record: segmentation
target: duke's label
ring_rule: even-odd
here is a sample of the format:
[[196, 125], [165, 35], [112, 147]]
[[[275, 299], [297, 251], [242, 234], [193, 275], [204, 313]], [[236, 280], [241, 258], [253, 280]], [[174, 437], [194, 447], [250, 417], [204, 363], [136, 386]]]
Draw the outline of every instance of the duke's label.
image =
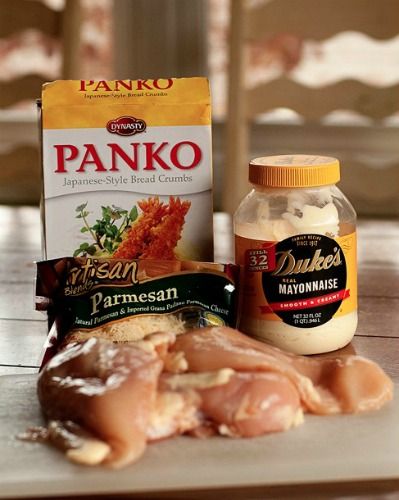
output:
[[318, 234], [305, 234], [293, 236], [278, 242], [269, 242], [236, 236], [236, 260], [244, 269], [244, 277], [242, 290], [242, 314], [249, 318], [282, 321], [289, 325], [304, 328], [310, 328], [325, 324], [333, 318], [354, 311], [357, 307], [356, 256], [356, 232], [348, 235], [334, 239]]

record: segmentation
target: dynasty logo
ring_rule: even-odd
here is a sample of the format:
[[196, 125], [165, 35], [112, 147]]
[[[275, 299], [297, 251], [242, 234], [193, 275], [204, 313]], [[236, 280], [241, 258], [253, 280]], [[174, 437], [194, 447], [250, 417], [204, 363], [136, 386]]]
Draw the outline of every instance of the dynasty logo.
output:
[[140, 119], [130, 116], [121, 116], [121, 117], [111, 120], [107, 123], [106, 128], [110, 133], [115, 134], [122, 136], [129, 136], [144, 132], [145, 132], [146, 128], [146, 123], [144, 120]]

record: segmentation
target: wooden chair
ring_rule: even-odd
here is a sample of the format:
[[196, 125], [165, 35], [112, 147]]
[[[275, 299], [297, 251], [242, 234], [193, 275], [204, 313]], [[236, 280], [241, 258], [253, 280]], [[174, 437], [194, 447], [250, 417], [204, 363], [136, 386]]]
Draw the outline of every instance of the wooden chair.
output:
[[[4, 81], [0, 81], [0, 135], [1, 139], [0, 162], [0, 203], [13, 203], [17, 204], [30, 203], [38, 203], [41, 189], [39, 153], [39, 132], [36, 115], [9, 107], [21, 101], [34, 100], [40, 97], [42, 84], [49, 79], [37, 74], [29, 74], [22, 77]], [[79, 78], [79, 54], [80, 4], [79, 0], [66, 0], [65, 8], [61, 11], [56, 11], [37, 0], [2, 0], [1, 4], [0, 27], [0, 38], [6, 38], [16, 33], [29, 29], [35, 29], [46, 35], [60, 39], [62, 43], [62, 68], [60, 78]]]
[[[324, 87], [310, 88], [293, 81], [286, 75], [248, 89], [243, 82], [248, 69], [245, 57], [245, 48], [248, 43], [281, 33], [292, 33], [304, 39], [323, 40], [343, 31], [358, 31], [377, 39], [389, 39], [399, 34], [399, 3], [395, 0], [275, 0], [267, 2], [252, 2], [252, 7], [244, 0], [231, 0], [230, 59], [228, 79], [229, 85], [227, 127], [227, 141], [223, 187], [223, 209], [232, 213], [249, 188], [247, 179], [248, 161], [255, 155], [301, 152], [334, 155], [341, 159], [342, 169], [342, 188], [353, 201], [359, 212], [371, 214], [386, 213], [399, 214], [399, 164], [385, 169], [367, 167], [361, 158], [368, 155], [373, 147], [381, 154], [386, 146], [399, 155], [399, 128], [382, 127], [380, 120], [399, 110], [399, 84], [380, 88], [353, 80], [340, 81]], [[338, 109], [355, 111], [374, 120], [374, 126], [344, 127], [320, 125], [320, 119], [328, 113]], [[304, 125], [276, 126], [253, 125], [257, 116], [273, 109], [282, 107], [289, 108], [299, 113], [304, 119]], [[251, 131], [258, 137], [254, 142], [250, 140]], [[261, 129], [265, 132], [261, 143], [259, 133]]]

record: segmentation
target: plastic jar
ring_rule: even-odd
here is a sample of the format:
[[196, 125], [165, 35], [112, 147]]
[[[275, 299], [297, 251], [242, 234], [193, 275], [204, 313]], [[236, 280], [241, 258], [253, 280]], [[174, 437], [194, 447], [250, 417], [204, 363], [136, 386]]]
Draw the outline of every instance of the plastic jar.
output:
[[256, 338], [297, 354], [313, 354], [327, 352], [343, 347], [351, 341], [357, 326], [356, 214], [351, 204], [344, 195], [335, 185], [340, 179], [339, 161], [335, 158], [306, 155], [286, 155], [257, 158], [251, 161], [249, 167], [249, 180], [253, 186], [252, 191], [243, 199], [234, 216], [234, 226], [236, 262], [243, 267], [241, 293], [240, 330]]

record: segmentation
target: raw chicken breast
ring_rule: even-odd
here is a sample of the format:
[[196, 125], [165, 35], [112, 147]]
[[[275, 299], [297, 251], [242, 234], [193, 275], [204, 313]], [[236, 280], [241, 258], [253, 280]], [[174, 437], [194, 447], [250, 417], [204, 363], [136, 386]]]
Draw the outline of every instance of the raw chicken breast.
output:
[[[197, 436], [207, 436], [217, 433], [234, 437], [251, 437], [271, 432], [276, 432], [286, 430], [303, 422], [303, 414], [298, 391], [289, 379], [282, 374], [271, 372], [238, 373], [228, 367], [216, 371], [178, 374], [174, 375], [163, 373], [160, 380], [160, 395], [164, 394], [183, 397], [194, 400], [193, 396], [197, 394], [197, 426], [186, 426], [186, 430]], [[187, 422], [189, 405], [181, 405], [181, 409], [175, 408], [174, 422]]]
[[147, 438], [146, 434], [151, 412], [155, 403], [158, 378], [162, 368], [162, 361], [155, 355], [133, 346], [116, 345], [104, 340], [92, 338], [84, 343], [70, 347], [53, 358], [45, 367], [38, 380], [38, 394], [41, 405], [46, 417], [52, 420], [71, 420], [79, 424], [110, 445], [111, 451], [103, 462], [114, 467], [119, 467], [137, 460], [145, 450]]
[[252, 437], [271, 432], [284, 431], [303, 422], [303, 411], [321, 414], [332, 414], [342, 412], [359, 412], [377, 409], [392, 398], [393, 383], [378, 365], [366, 359], [352, 355], [329, 357], [304, 357], [287, 353], [248, 337], [233, 329], [225, 327], [209, 327], [190, 331], [176, 338], [172, 333], [158, 332], [134, 344], [123, 345], [96, 338], [71, 346], [59, 353], [44, 367], [38, 382], [38, 393], [43, 412], [49, 420], [47, 428], [33, 428], [30, 437], [39, 436], [64, 450], [72, 461], [93, 465], [103, 463], [117, 468], [136, 461], [145, 450], [146, 443], [185, 433], [203, 437], [216, 432], [233, 437]]
[[210, 327], [192, 330], [177, 338], [172, 350], [176, 352], [182, 351], [188, 363], [188, 371], [198, 372], [226, 368], [247, 372], [251, 371], [276, 372], [285, 375], [296, 387], [300, 395], [305, 410], [319, 414], [332, 414], [342, 412], [356, 412], [377, 409], [393, 397], [393, 383], [377, 364], [358, 356], [339, 356], [335, 358], [307, 357], [290, 354], [246, 336], [236, 330], [226, 327]]
[[199, 409], [201, 400], [198, 394], [192, 390], [188, 390], [176, 391], [159, 389], [154, 407], [150, 415], [150, 419], [147, 429], [147, 437], [148, 441], [154, 441], [164, 439], [169, 437], [183, 434], [192, 430], [201, 425], [202, 419]]
[[217, 424], [219, 433], [235, 437], [252, 437], [271, 432], [284, 431], [303, 422], [303, 415], [299, 395], [294, 385], [282, 374], [271, 372], [262, 373], [235, 373], [225, 385], [199, 390], [202, 398], [201, 409], [207, 417]]

